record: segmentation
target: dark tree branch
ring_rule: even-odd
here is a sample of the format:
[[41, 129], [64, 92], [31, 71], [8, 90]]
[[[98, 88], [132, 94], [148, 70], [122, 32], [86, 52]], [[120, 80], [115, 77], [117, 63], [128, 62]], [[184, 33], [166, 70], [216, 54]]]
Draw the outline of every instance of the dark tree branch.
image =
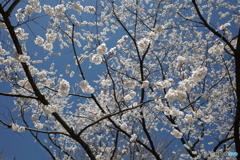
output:
[[36, 97], [28, 96], [17, 94], [11, 94], [0, 92], [0, 95], [11, 97], [15, 97], [24, 98], [28, 98], [38, 100], [38, 98]]

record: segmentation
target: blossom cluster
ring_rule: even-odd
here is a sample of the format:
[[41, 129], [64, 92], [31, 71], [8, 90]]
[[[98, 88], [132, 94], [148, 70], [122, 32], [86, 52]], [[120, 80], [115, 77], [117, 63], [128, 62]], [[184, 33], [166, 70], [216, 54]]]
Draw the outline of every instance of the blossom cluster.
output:
[[211, 115], [207, 115], [209, 116], [204, 116], [202, 119], [204, 122], [209, 123], [213, 121], [214, 119], [215, 118]]
[[184, 121], [188, 123], [194, 122], [195, 120], [192, 115], [193, 114], [186, 114], [184, 118]]
[[54, 8], [48, 5], [44, 5], [43, 8], [46, 14], [51, 15], [49, 16], [54, 16], [55, 14], [54, 15], [55, 11], [54, 13]]
[[193, 81], [199, 82], [206, 76], [207, 72], [207, 68], [205, 67], [201, 67], [203, 66], [199, 67], [194, 71], [193, 72], [192, 77], [191, 75], [190, 80], [194, 80]]
[[24, 21], [25, 15], [29, 16], [33, 14], [33, 12], [40, 13], [41, 11], [41, 7], [39, 1], [40, 0], [29, 0], [27, 5], [26, 5], [24, 9], [22, 8], [20, 8], [18, 9], [16, 14], [15, 15], [17, 19], [17, 21]]
[[123, 83], [123, 87], [131, 89], [134, 89], [136, 86], [136, 82], [134, 80], [130, 79], [125, 79]]
[[162, 99], [155, 99], [155, 103], [157, 104], [156, 107], [159, 111], [164, 111], [165, 108], [161, 100]]
[[21, 8], [20, 7], [17, 11], [17, 13], [15, 15], [17, 19], [17, 21], [24, 21], [25, 15], [23, 12], [23, 9]]
[[49, 5], [43, 5], [43, 10], [44, 8], [45, 13], [51, 16], [58, 16], [58, 18], [61, 18], [60, 14], [61, 15], [65, 12], [67, 8], [62, 4], [59, 4], [54, 7], [54, 8]]
[[160, 33], [162, 33], [165, 28], [163, 25], [156, 25], [153, 31], [149, 32], [149, 39], [152, 40], [156, 40], [158, 37]]
[[47, 75], [47, 71], [46, 70], [42, 70], [42, 71], [37, 73], [39, 80], [41, 80], [45, 79], [45, 78]]
[[35, 114], [34, 113], [31, 117], [32, 121], [33, 119], [34, 126], [38, 129], [42, 129], [43, 128], [43, 124], [38, 121], [38, 116]]
[[125, 36], [121, 36], [123, 37], [117, 41], [117, 46], [115, 46], [119, 49], [124, 46], [125, 43], [125, 39], [126, 40], [128, 36], [127, 35], [123, 35]]
[[193, 111], [194, 116], [195, 118], [199, 118], [205, 115], [204, 114], [199, 108], [197, 111]]
[[127, 102], [134, 98], [136, 96], [136, 92], [132, 90], [129, 92], [130, 93], [124, 96], [124, 100]]
[[209, 48], [208, 53], [216, 55], [222, 55], [224, 51], [224, 44], [222, 43], [218, 44], [215, 44], [211, 47]]
[[111, 83], [109, 79], [105, 79], [100, 82], [102, 83], [100, 83], [103, 89], [107, 89], [110, 85], [111, 87]]
[[141, 51], [143, 51], [147, 48], [151, 41], [150, 40], [146, 38], [142, 38], [142, 39], [138, 41], [138, 46]]
[[14, 123], [12, 123], [11, 126], [13, 131], [24, 132], [25, 131], [25, 127], [24, 126], [20, 126]]
[[80, 82], [80, 87], [83, 93], [93, 94], [92, 93], [94, 92], [94, 88], [90, 86], [88, 82], [85, 80], [84, 80]]
[[171, 102], [175, 100], [184, 100], [187, 96], [186, 92], [181, 90], [175, 89], [171, 89], [173, 88], [169, 89], [166, 95], [165, 94], [165, 98], [169, 101], [167, 102]]
[[142, 82], [141, 89], [143, 89], [148, 88], [150, 83], [148, 82], [150, 81], [146, 80]]
[[158, 109], [159, 111], [163, 111], [165, 115], [169, 115], [174, 116], [180, 118], [182, 118], [184, 115], [184, 113], [178, 109], [174, 107], [169, 108], [169, 107], [164, 106], [161, 100], [162, 99], [155, 99], [155, 103], [158, 105], [155, 106], [157, 110]]
[[55, 105], [44, 105], [42, 108], [43, 112], [47, 114], [51, 114], [55, 112], [57, 112], [57, 106]]
[[72, 8], [76, 11], [82, 11], [83, 10], [83, 6], [81, 5], [79, 1], [75, 2], [72, 3]]
[[97, 65], [101, 64], [102, 60], [102, 55], [98, 54], [94, 54], [91, 59], [91, 62]]
[[25, 79], [22, 79], [18, 81], [18, 85], [27, 89], [32, 89], [31, 85], [27, 78], [23, 78]]
[[163, 25], [156, 25], [154, 29], [154, 32], [157, 34], [159, 34], [163, 32], [165, 28]]
[[225, 23], [225, 24], [220, 26], [219, 29], [223, 31], [226, 30], [227, 27], [231, 26], [230, 23]]
[[136, 141], [138, 136], [136, 134], [132, 134], [134, 135], [131, 135], [130, 141], [132, 142]]
[[57, 36], [56, 32], [54, 30], [50, 29], [49, 29], [47, 34], [46, 35], [46, 42], [49, 43], [53, 43], [55, 40]]
[[177, 66], [180, 67], [186, 63], [186, 58], [182, 56], [178, 56], [177, 59], [177, 63], [178, 61]]
[[23, 28], [17, 28], [15, 31], [16, 35], [19, 40], [24, 40], [28, 39], [28, 35], [30, 34], [26, 33], [25, 32]]
[[103, 55], [107, 54], [107, 50], [108, 50], [105, 43], [103, 43], [97, 47], [97, 52], [99, 55]]
[[0, 55], [4, 55], [3, 56], [11, 54], [10, 53], [10, 52], [5, 50], [5, 48], [4, 50], [0, 44]]
[[95, 9], [93, 6], [85, 6], [84, 9], [85, 12], [88, 12], [94, 14], [96, 10]]
[[163, 81], [159, 81], [154, 83], [154, 84], [157, 88], [158, 89], [163, 89], [169, 87], [174, 84], [174, 80], [172, 78], [168, 78], [170, 79], [167, 79]]
[[205, 77], [207, 72], [207, 68], [205, 67], [199, 67], [194, 71], [193, 72], [192, 76], [187, 79], [183, 79], [185, 80], [179, 82], [179, 87], [177, 87], [181, 90], [186, 91], [188, 91], [186, 92], [191, 91], [189, 90], [197, 85], [197, 82], [199, 82]]
[[205, 67], [199, 67], [194, 71], [193, 71], [192, 75], [188, 79], [184, 79], [184, 80], [179, 82], [179, 85], [177, 89], [172, 89], [172, 88], [168, 90], [167, 95], [166, 93], [165, 97], [169, 102], [171, 102], [175, 100], [184, 100], [187, 96], [186, 92], [191, 91], [189, 90], [197, 85], [197, 82], [199, 82], [206, 76], [207, 72], [207, 68]]
[[174, 130], [170, 133], [175, 137], [178, 138], [182, 138], [183, 134], [177, 130], [176, 129], [172, 129]]
[[41, 47], [42, 47], [46, 50], [51, 51], [53, 48], [53, 44], [52, 44], [55, 40], [57, 36], [57, 35], [54, 31], [50, 30], [49, 31], [46, 35], [46, 40], [44, 43], [44, 39], [38, 35], [35, 40], [34, 42]]
[[67, 96], [70, 89], [70, 87], [69, 82], [63, 79], [62, 79], [59, 84], [58, 94], [62, 97], [63, 97]]
[[44, 39], [38, 35], [35, 40], [35, 42], [34, 40], [35, 44], [40, 45], [38, 46], [43, 46], [44, 42]]
[[25, 63], [29, 61], [30, 61], [30, 56], [28, 56], [25, 54], [21, 55], [19, 55], [18, 58], [19, 61]]

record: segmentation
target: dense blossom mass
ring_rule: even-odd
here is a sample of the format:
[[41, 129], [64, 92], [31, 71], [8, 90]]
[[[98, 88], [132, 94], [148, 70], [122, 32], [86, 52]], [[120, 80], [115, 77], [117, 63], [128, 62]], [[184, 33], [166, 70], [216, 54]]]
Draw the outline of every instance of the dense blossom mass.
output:
[[5, 102], [0, 100], [0, 122], [2, 126], [20, 134], [30, 133], [54, 160], [87, 159], [111, 160], [136, 159], [155, 159], [159, 160], [172, 159], [182, 160], [187, 159], [230, 159], [234, 157], [226, 156], [228, 152], [240, 152], [239, 128], [240, 116], [240, 107], [237, 103], [240, 99], [240, 76], [239, 70], [240, 36], [238, 32], [240, 25], [240, 1], [212, 0], [135, 0], [53, 1], [32, 0], [20, 1], [0, 1], [0, 24], [1, 30], [0, 39], [0, 98], [6, 96], [12, 100]]

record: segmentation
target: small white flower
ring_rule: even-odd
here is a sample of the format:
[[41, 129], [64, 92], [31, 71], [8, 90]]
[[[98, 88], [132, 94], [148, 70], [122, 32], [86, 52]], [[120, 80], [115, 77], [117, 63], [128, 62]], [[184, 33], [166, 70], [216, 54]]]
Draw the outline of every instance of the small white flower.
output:
[[165, 96], [165, 97], [169, 103], [170, 102], [171, 102], [175, 100], [184, 100], [187, 96], [187, 95], [185, 91], [177, 90], [171, 88], [171, 90], [170, 88]]
[[205, 67], [199, 67], [194, 71], [193, 72], [193, 73], [191, 77], [190, 78], [190, 79], [195, 81], [198, 82], [200, 81], [206, 76], [207, 72], [207, 68]]
[[195, 121], [195, 120], [191, 114], [186, 114], [184, 120], [185, 122], [190, 123]]
[[16, 35], [19, 40], [24, 40], [28, 39], [28, 35], [30, 35], [28, 33], [24, 33], [24, 29], [22, 28], [17, 28], [15, 31]]
[[159, 81], [153, 84], [157, 87], [157, 89], [161, 89], [169, 87], [174, 84], [174, 80], [172, 78], [168, 78], [170, 79], [167, 79], [163, 81]]
[[105, 43], [103, 43], [97, 47], [97, 53], [101, 55], [107, 54], [107, 48]]
[[53, 44], [51, 43], [44, 43], [43, 46], [44, 49], [50, 51], [53, 49]]
[[134, 89], [136, 86], [136, 82], [134, 80], [130, 79], [125, 79], [123, 85], [125, 88]]
[[131, 135], [130, 141], [132, 142], [136, 141], [137, 137], [137, 136], [138, 135], [135, 134]]
[[110, 85], [111, 87], [111, 83], [109, 79], [105, 79], [101, 81], [101, 85], [103, 89], [107, 89]]
[[225, 24], [220, 26], [219, 29], [223, 31], [228, 27], [231, 26], [230, 23], [225, 23]]
[[11, 60], [7, 59], [6, 59], [2, 61], [2, 64], [6, 66], [10, 65], [11, 64]]
[[182, 56], [178, 56], [177, 59], [178, 63], [177, 66], [179, 67], [185, 64], [186, 60], [186, 58]]
[[129, 102], [132, 98], [128, 93], [125, 97], [124, 95], [124, 100], [125, 102]]
[[79, 4], [81, 3], [78, 1], [77, 2], [73, 2], [72, 7], [74, 10], [79, 11], [83, 10], [83, 6]]
[[58, 91], [60, 96], [65, 97], [67, 94], [68, 96], [68, 93], [70, 89], [70, 87], [69, 82], [63, 79], [62, 79], [59, 84], [59, 90]]
[[101, 64], [102, 60], [102, 56], [98, 54], [94, 54], [96, 55], [93, 55], [91, 60], [93, 64], [94, 63], [97, 65]]
[[5, 48], [4, 50], [0, 44], [0, 55], [4, 55], [3, 56], [11, 54], [10, 53], [10, 52], [5, 50]]
[[209, 123], [213, 121], [214, 117], [211, 115], [207, 115], [209, 116], [204, 116], [202, 119], [204, 122]]
[[156, 34], [159, 34], [166, 28], [162, 25], [156, 25], [154, 31]]
[[86, 80], [84, 80], [80, 82], [80, 87], [81, 89], [85, 89], [89, 84]]
[[70, 75], [71, 79], [74, 75], [76, 73], [73, 71], [71, 71]]
[[40, 80], [46, 77], [47, 76], [47, 72], [44, 70], [38, 73], [38, 77]]
[[146, 38], [142, 38], [142, 39], [138, 41], [138, 46], [140, 50], [145, 50], [147, 48], [151, 41], [150, 40]]
[[120, 127], [125, 130], [125, 129], [129, 128], [128, 127], [126, 123], [122, 123]]
[[158, 104], [155, 106], [159, 111], [164, 111], [165, 109], [165, 108], [161, 100], [162, 99], [157, 99], [154, 101]]
[[44, 44], [44, 39], [38, 35], [35, 40], [34, 42], [36, 42], [34, 43], [42, 47]]
[[15, 14], [15, 15], [17, 19], [17, 21], [24, 21], [25, 15], [26, 14], [20, 13], [19, 12]]
[[55, 6], [55, 12], [58, 13], [62, 13], [66, 11], [66, 8], [63, 4], [59, 4]]
[[194, 116], [194, 117], [199, 118], [205, 115], [204, 114], [199, 108], [198, 110], [193, 112]]
[[132, 90], [131, 90], [129, 94], [133, 99], [136, 95], [136, 92]]
[[43, 112], [48, 113], [46, 114], [51, 114], [55, 112], [57, 112], [57, 106], [55, 105], [46, 105], [42, 107]]
[[84, 89], [82, 90], [84, 93], [91, 94], [94, 92], [94, 88], [89, 85]]
[[175, 128], [171, 133], [174, 137], [178, 138], [182, 138], [183, 134], [177, 130]]
[[54, 31], [50, 30], [51, 32], [52, 33], [47, 33], [46, 36], [46, 41], [49, 43], [53, 43], [55, 40], [57, 36], [57, 35]]
[[151, 31], [149, 34], [149, 39], [154, 40], [156, 40], [158, 38], [158, 34], [155, 32]]
[[18, 129], [18, 132], [24, 132], [25, 131], [25, 127], [24, 126], [20, 126]]
[[24, 7], [25, 14], [29, 16], [34, 12], [34, 8], [30, 5], [26, 5], [25, 9]]
[[38, 122], [35, 122], [34, 125], [37, 129], [42, 129], [43, 128], [43, 124]]
[[37, 121], [38, 120], [38, 116], [35, 114], [34, 113], [31, 117], [31, 118], [33, 121]]
[[29, 61], [30, 59], [30, 57], [26, 55], [19, 55], [18, 59], [20, 60], [18, 61], [25, 63]]
[[198, 84], [197, 83], [189, 78], [190, 79], [184, 79], [184, 80], [179, 82], [179, 84], [178, 89], [181, 90], [188, 92], [194, 87]]
[[147, 80], [143, 81], [143, 82], [141, 86], [141, 89], [144, 89], [149, 87], [149, 82], [150, 81]]
[[55, 15], [55, 11], [54, 11], [53, 7], [52, 7], [48, 5], [44, 5], [43, 8], [46, 14], [51, 15], [49, 16], [54, 16]]
[[19, 129], [19, 125], [18, 125], [14, 123], [13, 124], [12, 122], [11, 127], [13, 131], [17, 131]]
[[171, 115], [174, 116], [178, 117], [178, 116], [182, 114], [180, 112], [182, 111], [180, 111], [176, 108], [171, 108]]
[[84, 9], [85, 12], [94, 13], [95, 13], [95, 8], [92, 6], [86, 6]]
[[210, 49], [209, 47], [208, 53], [216, 55], [222, 55], [224, 51], [224, 44], [222, 43], [218, 44], [213, 45]]

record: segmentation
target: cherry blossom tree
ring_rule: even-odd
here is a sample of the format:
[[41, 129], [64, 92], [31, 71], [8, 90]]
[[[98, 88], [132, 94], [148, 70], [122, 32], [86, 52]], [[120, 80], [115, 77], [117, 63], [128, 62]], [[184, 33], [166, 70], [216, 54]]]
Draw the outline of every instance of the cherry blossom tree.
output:
[[[240, 43], [238, 30], [240, 22], [239, 1], [215, 0], [127, 0], [75, 1], [7, 0], [2, 0], [0, 7], [1, 44], [0, 59], [0, 96], [12, 98], [13, 103], [1, 104], [2, 115], [0, 121], [2, 125], [16, 132], [29, 132], [36, 140], [49, 154], [52, 159], [104, 159], [197, 159], [229, 159], [228, 152], [240, 152], [239, 128], [240, 114]], [[176, 147], [171, 147], [173, 143]]]

